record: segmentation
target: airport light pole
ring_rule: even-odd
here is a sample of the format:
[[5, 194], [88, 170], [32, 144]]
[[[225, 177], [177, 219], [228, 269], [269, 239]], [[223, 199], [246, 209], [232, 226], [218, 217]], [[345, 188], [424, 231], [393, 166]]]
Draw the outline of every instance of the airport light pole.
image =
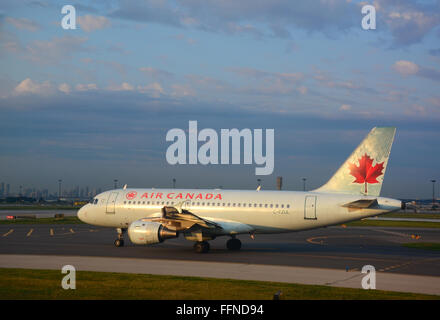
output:
[[59, 185], [59, 189], [58, 198], [60, 201], [61, 197], [61, 185], [62, 181], [60, 178], [58, 181]]
[[176, 181], [176, 179], [174, 178], [172, 179], [173, 183], [173, 189], [175, 189]]
[[306, 191], [306, 181], [307, 179], [306, 178], [302, 178], [303, 182], [303, 191]]
[[434, 208], [435, 204], [435, 186], [436, 180], [433, 179], [432, 181], [431, 179], [432, 185], [433, 183], [432, 188], [432, 202]]

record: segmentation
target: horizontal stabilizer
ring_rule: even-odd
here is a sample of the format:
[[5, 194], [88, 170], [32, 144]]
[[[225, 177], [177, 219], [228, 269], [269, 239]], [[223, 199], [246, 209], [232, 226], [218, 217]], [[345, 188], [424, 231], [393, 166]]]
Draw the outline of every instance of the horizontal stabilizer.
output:
[[378, 204], [377, 199], [361, 199], [343, 205], [343, 207], [354, 208], [361, 209], [372, 208], [377, 206]]

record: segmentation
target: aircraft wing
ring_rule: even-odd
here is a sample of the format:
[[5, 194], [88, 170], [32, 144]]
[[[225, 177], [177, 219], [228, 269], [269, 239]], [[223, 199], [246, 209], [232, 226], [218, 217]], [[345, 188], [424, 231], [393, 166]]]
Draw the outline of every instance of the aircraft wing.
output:
[[183, 209], [178, 210], [176, 207], [163, 207], [161, 212], [152, 217], [141, 219], [144, 221], [151, 221], [160, 223], [169, 229], [181, 232], [199, 230], [204, 233], [220, 235], [221, 234], [232, 234], [251, 233], [255, 230], [250, 226], [246, 224], [234, 221], [214, 218], [202, 218], [187, 210]]

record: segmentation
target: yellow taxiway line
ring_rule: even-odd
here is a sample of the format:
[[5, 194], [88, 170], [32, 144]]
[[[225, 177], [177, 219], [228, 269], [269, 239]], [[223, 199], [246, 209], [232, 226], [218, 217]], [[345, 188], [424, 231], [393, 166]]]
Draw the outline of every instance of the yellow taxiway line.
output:
[[3, 237], [5, 237], [12, 233], [14, 230], [15, 229], [10, 229], [7, 233], [3, 234]]

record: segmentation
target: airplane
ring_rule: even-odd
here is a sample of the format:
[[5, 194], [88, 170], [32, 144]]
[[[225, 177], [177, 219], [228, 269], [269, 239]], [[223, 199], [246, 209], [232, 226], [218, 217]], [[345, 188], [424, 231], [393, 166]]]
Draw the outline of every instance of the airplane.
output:
[[209, 241], [221, 236], [231, 237], [226, 243], [227, 249], [234, 251], [241, 249], [241, 242], [236, 236], [246, 234], [254, 238], [256, 234], [269, 234], [294, 232], [341, 224], [348, 222], [399, 210], [405, 207], [405, 203], [395, 199], [379, 197], [396, 129], [395, 127], [374, 127], [326, 184], [315, 190], [302, 192], [292, 191], [236, 190], [210, 189], [164, 189], [125, 188], [106, 191], [96, 196], [76, 213], [80, 220], [91, 225], [116, 228], [118, 236], [114, 243], [115, 247], [122, 247], [124, 243], [124, 234], [127, 233], [131, 242], [138, 245], [147, 245], [158, 244], [168, 239], [177, 238], [181, 233], [186, 239], [194, 242], [194, 250], [198, 253], [207, 253], [210, 248]]

